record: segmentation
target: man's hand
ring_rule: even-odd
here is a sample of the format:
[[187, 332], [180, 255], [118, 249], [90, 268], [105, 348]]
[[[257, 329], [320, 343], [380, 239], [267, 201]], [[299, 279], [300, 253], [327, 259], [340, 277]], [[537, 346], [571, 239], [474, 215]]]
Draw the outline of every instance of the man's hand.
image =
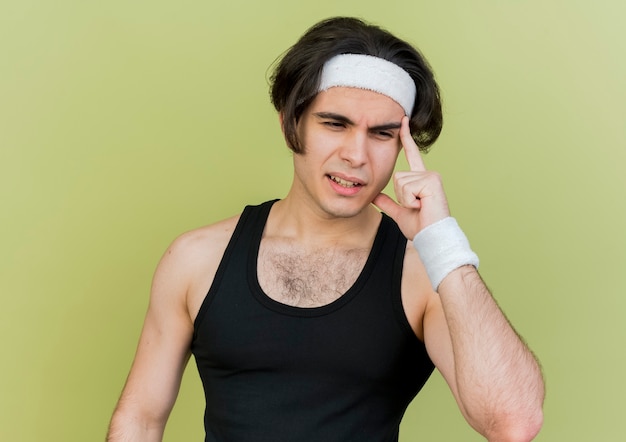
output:
[[427, 171], [418, 148], [411, 136], [408, 117], [404, 116], [400, 132], [400, 139], [411, 171], [396, 172], [394, 176], [394, 188], [398, 203], [384, 193], [380, 193], [373, 201], [376, 206], [386, 213], [396, 222], [407, 239], [412, 240], [419, 231], [432, 224], [450, 215], [447, 200], [439, 174], [432, 171]]

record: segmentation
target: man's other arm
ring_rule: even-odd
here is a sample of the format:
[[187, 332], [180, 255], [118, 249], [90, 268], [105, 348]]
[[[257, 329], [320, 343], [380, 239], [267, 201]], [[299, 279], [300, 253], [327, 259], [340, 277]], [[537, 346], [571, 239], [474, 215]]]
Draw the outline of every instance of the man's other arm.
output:
[[108, 442], [129, 441], [161, 441], [166, 423], [178, 394], [183, 372], [190, 355], [189, 351], [193, 328], [186, 302], [187, 294], [190, 284], [189, 255], [186, 251], [188, 240], [183, 237], [175, 241], [166, 252], [158, 265], [153, 281], [149, 305], [133, 363], [125, 385], [112, 417], [107, 437]]

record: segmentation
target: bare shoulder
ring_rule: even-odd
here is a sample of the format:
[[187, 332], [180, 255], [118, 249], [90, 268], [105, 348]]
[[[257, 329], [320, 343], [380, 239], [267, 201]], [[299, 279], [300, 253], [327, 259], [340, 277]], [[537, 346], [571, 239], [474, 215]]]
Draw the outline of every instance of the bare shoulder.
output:
[[221, 256], [228, 243], [237, 224], [240, 215], [238, 215], [210, 225], [189, 231], [182, 234], [176, 238], [167, 250], [166, 254], [172, 254], [179, 259], [182, 259], [194, 261], [206, 259], [212, 255], [217, 254]]
[[222, 257], [239, 219], [239, 215], [209, 225], [186, 232], [177, 237], [168, 248], [161, 260], [155, 276], [155, 283], [159, 278], [175, 279], [181, 282], [184, 281], [185, 288], [184, 293], [184, 300], [190, 319], [194, 320], [202, 302], [209, 289]]
[[428, 308], [433, 304], [437, 297], [437, 295], [432, 288], [426, 272], [420, 258], [411, 241], [407, 241], [403, 270], [402, 283], [402, 300], [405, 313], [410, 324], [415, 333], [420, 340], [424, 341], [424, 317]]

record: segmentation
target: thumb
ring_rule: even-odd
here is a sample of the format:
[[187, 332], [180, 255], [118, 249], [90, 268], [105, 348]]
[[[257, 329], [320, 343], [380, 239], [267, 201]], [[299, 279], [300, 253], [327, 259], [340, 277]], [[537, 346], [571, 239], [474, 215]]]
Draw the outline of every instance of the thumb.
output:
[[396, 220], [399, 215], [400, 210], [403, 209], [394, 200], [384, 193], [381, 193], [376, 196], [372, 202], [373, 204], [388, 215], [393, 219]]

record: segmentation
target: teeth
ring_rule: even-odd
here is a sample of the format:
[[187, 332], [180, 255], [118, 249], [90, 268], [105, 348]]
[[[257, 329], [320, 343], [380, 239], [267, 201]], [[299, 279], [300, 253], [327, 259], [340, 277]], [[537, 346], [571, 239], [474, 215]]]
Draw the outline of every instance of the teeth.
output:
[[357, 183], [351, 182], [338, 177], [332, 176], [330, 176], [331, 179], [337, 183], [344, 187], [350, 188], [360, 185]]

